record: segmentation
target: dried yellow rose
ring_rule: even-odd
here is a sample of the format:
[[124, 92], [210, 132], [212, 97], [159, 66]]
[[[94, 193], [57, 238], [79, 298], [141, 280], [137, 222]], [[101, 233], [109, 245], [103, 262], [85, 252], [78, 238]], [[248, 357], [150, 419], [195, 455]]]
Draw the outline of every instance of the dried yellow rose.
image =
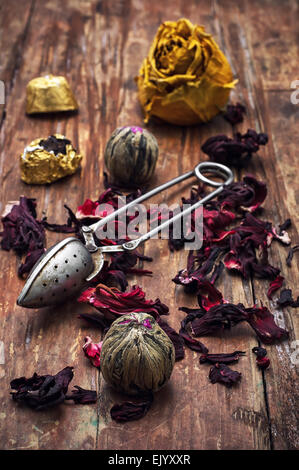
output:
[[184, 125], [189, 125], [207, 121], [220, 112], [227, 102], [230, 91], [238, 80], [233, 80], [233, 75], [228, 61], [210, 34], [206, 33], [203, 26], [194, 25], [188, 20], [183, 18], [176, 22], [168, 21], [161, 24], [149, 52], [148, 57], [144, 59], [137, 81], [139, 98], [145, 115], [145, 123], [153, 115], [173, 124]]

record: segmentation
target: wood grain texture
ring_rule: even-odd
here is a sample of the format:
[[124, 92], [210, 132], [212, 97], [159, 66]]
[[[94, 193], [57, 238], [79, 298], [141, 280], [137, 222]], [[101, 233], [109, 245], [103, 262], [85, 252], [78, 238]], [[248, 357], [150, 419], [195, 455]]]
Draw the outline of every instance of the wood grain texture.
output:
[[[1, 121], [0, 146], [0, 212], [8, 201], [18, 199], [20, 194], [38, 198], [39, 217], [44, 212], [50, 220], [63, 223], [66, 215], [62, 204], [66, 203], [74, 209], [88, 197], [95, 199], [103, 189], [103, 155], [106, 142], [116, 126], [143, 125], [134, 79], [161, 21], [186, 17], [195, 23], [204, 24], [227, 55], [239, 82], [232, 96], [247, 105], [246, 120], [239, 129], [255, 128], [269, 133], [270, 143], [253, 160], [248, 170], [268, 182], [269, 194], [263, 217], [278, 224], [291, 216], [293, 223], [291, 233], [293, 244], [298, 243], [296, 152], [298, 145], [298, 107], [290, 103], [290, 82], [296, 79], [296, 16], [299, 4], [295, 1], [242, 1], [237, 3], [228, 0], [187, 2], [180, 0], [169, 2], [132, 0], [98, 1], [91, 0], [38, 1], [0, 2], [7, 21], [2, 20], [1, 55], [0, 79], [10, 84], [5, 107], [6, 118]], [[85, 325], [76, 315], [83, 309], [73, 301], [61, 308], [32, 311], [15, 306], [15, 301], [23, 283], [16, 275], [18, 261], [12, 253], [1, 252], [0, 339], [5, 344], [0, 366], [0, 448], [11, 449], [276, 449], [298, 448], [296, 409], [296, 365], [291, 362], [291, 343], [298, 337], [298, 317], [294, 308], [276, 312], [274, 302], [270, 305], [279, 323], [290, 331], [290, 341], [268, 348], [272, 366], [264, 374], [257, 369], [251, 349], [259, 343], [247, 325], [239, 325], [231, 331], [203, 340], [212, 352], [227, 352], [238, 349], [247, 353], [234, 368], [242, 373], [242, 382], [230, 391], [219, 384], [211, 385], [207, 377], [209, 366], [199, 365], [197, 353], [186, 349], [186, 359], [176, 364], [170, 384], [155, 395], [155, 402], [146, 417], [139, 421], [123, 424], [111, 422], [110, 405], [124, 398], [110, 389], [82, 354], [83, 337], [88, 334], [98, 341], [100, 332]], [[74, 384], [99, 390], [98, 405], [84, 406], [65, 405], [40, 413], [15, 406], [9, 395], [9, 383], [12, 378], [34, 373], [55, 373], [67, 365], [75, 366]], [[18, 156], [32, 139], [55, 132], [66, 134], [85, 157], [80, 173], [49, 186], [37, 187], [24, 185], [19, 179]], [[203, 158], [199, 148], [206, 138], [218, 133], [233, 133], [228, 123], [218, 117], [206, 125], [188, 128], [152, 123], [147, 127], [159, 141], [160, 154], [153, 186], [194, 167]], [[141, 284], [150, 299], [158, 297], [170, 307], [169, 323], [177, 330], [184, 314], [178, 310], [179, 306], [196, 306], [195, 299], [188, 296], [170, 281], [186, 263], [186, 252], [169, 253], [166, 241], [151, 240], [144, 247], [145, 254], [154, 257], [153, 277], [131, 278], [131, 284]], [[32, 77], [48, 73], [66, 75], [81, 107], [78, 114], [25, 117], [25, 86]], [[228, 301], [249, 305], [261, 300], [267, 305], [266, 282], [246, 282], [235, 276], [225, 275], [219, 287]], [[271, 248], [271, 261], [285, 273], [287, 287], [292, 287], [296, 296], [299, 273], [295, 255], [291, 269], [286, 267], [285, 260], [287, 250], [276, 243]], [[188, 195], [190, 187], [186, 184], [153, 198], [152, 202], [176, 203], [182, 194]], [[62, 237], [51, 232], [47, 238], [48, 246]], [[14, 34], [14, 44], [6, 38]]]

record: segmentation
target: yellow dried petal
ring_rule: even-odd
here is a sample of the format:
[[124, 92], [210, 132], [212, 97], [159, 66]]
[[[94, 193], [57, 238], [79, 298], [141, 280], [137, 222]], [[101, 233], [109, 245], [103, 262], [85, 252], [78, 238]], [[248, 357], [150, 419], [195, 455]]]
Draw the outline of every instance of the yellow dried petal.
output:
[[156, 116], [170, 123], [181, 125], [189, 125], [208, 121], [223, 109], [229, 98], [230, 90], [237, 82], [233, 77], [231, 68], [226, 58], [210, 34], [205, 32], [204, 27], [192, 24], [189, 20], [183, 18], [175, 22], [167, 21], [161, 24], [150, 48], [148, 56], [144, 60], [136, 80], [138, 88], [139, 99], [145, 115], [145, 123], [152, 116]]

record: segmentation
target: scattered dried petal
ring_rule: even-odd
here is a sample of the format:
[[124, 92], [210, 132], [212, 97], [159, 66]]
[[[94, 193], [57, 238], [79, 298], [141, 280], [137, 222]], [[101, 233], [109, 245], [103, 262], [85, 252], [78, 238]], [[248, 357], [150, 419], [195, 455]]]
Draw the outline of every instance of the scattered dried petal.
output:
[[291, 262], [293, 258], [294, 252], [299, 250], [299, 245], [295, 245], [294, 247], [291, 247], [288, 253], [286, 260], [287, 266], [289, 267], [291, 266]]
[[36, 373], [29, 379], [22, 377], [12, 380], [10, 384], [11, 388], [17, 392], [11, 392], [13, 400], [20, 403], [23, 403], [29, 407], [39, 411], [62, 403], [65, 399], [69, 384], [73, 377], [73, 367], [66, 367], [55, 375], [48, 375], [40, 376]]
[[217, 383], [215, 382], [222, 383], [228, 387], [230, 387], [234, 384], [235, 384], [241, 380], [241, 373], [240, 373], [229, 368], [226, 364], [218, 363], [211, 367], [209, 374], [209, 378], [210, 380], [213, 384]]
[[181, 337], [184, 341], [187, 346], [192, 350], [205, 354], [208, 353], [208, 348], [201, 342], [193, 338], [182, 328], [181, 328], [179, 333]]
[[91, 338], [89, 336], [85, 337], [85, 343], [83, 346], [83, 350], [86, 357], [88, 357], [93, 365], [94, 366], [99, 368], [100, 366], [100, 360], [102, 344], [103, 343], [102, 341], [98, 343], [93, 343]]
[[84, 389], [79, 386], [75, 385], [71, 395], [68, 395], [64, 398], [67, 400], [73, 400], [75, 404], [89, 404], [96, 403], [97, 399], [97, 392], [93, 390], [88, 390]]
[[225, 135], [218, 135], [208, 138], [206, 142], [201, 146], [202, 151], [208, 155], [212, 161], [230, 165], [231, 166], [241, 167], [248, 163], [253, 153], [256, 153], [261, 145], [266, 145], [268, 141], [268, 136], [263, 133], [258, 133], [252, 129], [248, 129], [246, 134], [236, 133], [232, 139]]
[[277, 301], [277, 305], [283, 308], [289, 306], [295, 308], [299, 307], [299, 296], [298, 296], [296, 301], [293, 299], [292, 294], [292, 290], [290, 289], [283, 289], [280, 294], [280, 296], [278, 300]]
[[267, 195], [267, 188], [266, 184], [260, 181], [256, 180], [253, 175], [246, 175], [241, 182], [234, 182], [224, 188], [224, 189], [218, 197], [219, 202], [221, 202], [223, 207], [228, 206], [236, 210], [242, 209], [251, 212], [253, 212], [259, 208], [264, 201]]
[[228, 104], [225, 113], [223, 113], [223, 116], [230, 124], [235, 125], [239, 123], [243, 122], [243, 116], [246, 112], [246, 110], [245, 106], [238, 102], [236, 105], [230, 104]]
[[37, 220], [36, 209], [36, 200], [28, 198], [22, 196], [17, 204], [13, 204], [9, 213], [5, 210], [6, 215], [2, 217], [2, 221], [4, 229], [2, 233], [1, 248], [8, 251], [13, 249], [18, 256], [26, 255], [25, 261], [20, 266], [18, 272], [19, 276], [29, 272], [37, 260], [45, 251], [45, 232], [42, 222]]
[[116, 404], [111, 408], [110, 413], [113, 420], [120, 422], [125, 422], [130, 421], [137, 420], [141, 418], [146, 415], [151, 406], [153, 402], [153, 394], [149, 394], [134, 401], [126, 401], [120, 404]]
[[202, 354], [204, 355], [200, 356], [199, 361], [201, 364], [206, 363], [214, 364], [218, 363], [229, 364], [236, 362], [239, 360], [240, 356], [244, 356], [246, 353], [242, 351], [235, 351], [231, 353], [206, 354]]
[[114, 287], [110, 288], [100, 283], [96, 288], [89, 288], [81, 294], [78, 300], [80, 302], [88, 303], [96, 308], [108, 319], [114, 320], [119, 316], [134, 312], [143, 312], [151, 314], [157, 320], [160, 315], [164, 315], [169, 313], [169, 308], [158, 299], [154, 301], [150, 300], [146, 300], [144, 291], [138, 286], [134, 286], [127, 292], [122, 292]]
[[283, 283], [284, 279], [285, 278], [279, 275], [270, 283], [267, 293], [268, 298], [271, 299], [274, 292], [275, 292], [280, 289]]
[[284, 329], [279, 327], [275, 322], [273, 314], [265, 307], [263, 306], [259, 308], [255, 307], [249, 308], [244, 309], [248, 315], [247, 321], [254, 330], [263, 343], [268, 344], [272, 344], [278, 340], [283, 340], [289, 337], [289, 333]]
[[164, 320], [163, 321], [161, 318], [157, 321], [159, 325], [168, 336], [172, 342], [174, 346], [175, 350], [175, 359], [176, 361], [184, 358], [185, 354], [184, 349], [184, 341], [180, 335]]
[[265, 348], [259, 347], [254, 347], [252, 350], [253, 353], [256, 354], [257, 358], [256, 357], [256, 362], [259, 368], [264, 369], [268, 368], [270, 364], [270, 360], [267, 356], [267, 351]]

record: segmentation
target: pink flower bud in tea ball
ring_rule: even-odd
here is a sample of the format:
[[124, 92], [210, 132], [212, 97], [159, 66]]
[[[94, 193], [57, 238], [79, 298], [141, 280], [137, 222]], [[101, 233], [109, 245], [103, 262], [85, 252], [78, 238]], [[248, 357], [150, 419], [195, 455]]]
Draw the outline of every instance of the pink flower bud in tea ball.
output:
[[123, 315], [113, 322], [104, 339], [101, 352], [101, 371], [106, 382], [117, 390], [132, 395], [136, 395], [140, 393], [158, 391], [170, 378], [174, 366], [175, 358], [174, 346], [169, 338], [151, 315], [140, 312], [135, 312], [125, 315]]

